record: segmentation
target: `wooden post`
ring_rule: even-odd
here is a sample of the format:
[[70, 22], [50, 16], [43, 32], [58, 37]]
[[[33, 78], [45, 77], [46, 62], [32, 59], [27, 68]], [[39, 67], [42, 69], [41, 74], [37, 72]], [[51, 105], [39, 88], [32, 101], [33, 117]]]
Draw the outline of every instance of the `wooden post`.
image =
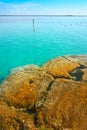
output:
[[33, 18], [33, 32], [35, 32], [35, 23], [34, 25], [35, 22]]

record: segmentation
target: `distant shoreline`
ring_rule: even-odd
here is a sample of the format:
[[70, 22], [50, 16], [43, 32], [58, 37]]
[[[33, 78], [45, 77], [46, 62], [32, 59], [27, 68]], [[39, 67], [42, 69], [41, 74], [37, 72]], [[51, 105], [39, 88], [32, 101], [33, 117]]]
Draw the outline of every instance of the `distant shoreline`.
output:
[[11, 17], [87, 17], [87, 15], [0, 15], [0, 17], [8, 16]]

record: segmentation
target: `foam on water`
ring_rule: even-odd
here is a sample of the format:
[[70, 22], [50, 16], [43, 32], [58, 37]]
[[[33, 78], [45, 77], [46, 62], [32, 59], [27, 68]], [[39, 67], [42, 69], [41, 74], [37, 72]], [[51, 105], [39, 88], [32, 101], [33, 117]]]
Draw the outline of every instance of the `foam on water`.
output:
[[[9, 73], [10, 69], [20, 66], [31, 64], [41, 65], [43, 64], [49, 60], [55, 57], [63, 55], [78, 54], [87, 54], [87, 17], [5, 17], [0, 17], [0, 80], [3, 80]], [[33, 21], [32, 23], [33, 18], [35, 19], [35, 32], [33, 32]]]

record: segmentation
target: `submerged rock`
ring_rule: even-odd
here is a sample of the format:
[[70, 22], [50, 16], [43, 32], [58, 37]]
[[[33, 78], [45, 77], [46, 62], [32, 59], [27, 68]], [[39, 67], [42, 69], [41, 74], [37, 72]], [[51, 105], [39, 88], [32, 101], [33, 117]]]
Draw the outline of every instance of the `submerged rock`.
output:
[[28, 65], [23, 67], [19, 67], [15, 69], [11, 70], [11, 74], [1, 83], [0, 88], [0, 130], [87, 130], [87, 56], [85, 55], [82, 55], [78, 56], [65, 56], [56, 58], [49, 61], [41, 67], [34, 65]]

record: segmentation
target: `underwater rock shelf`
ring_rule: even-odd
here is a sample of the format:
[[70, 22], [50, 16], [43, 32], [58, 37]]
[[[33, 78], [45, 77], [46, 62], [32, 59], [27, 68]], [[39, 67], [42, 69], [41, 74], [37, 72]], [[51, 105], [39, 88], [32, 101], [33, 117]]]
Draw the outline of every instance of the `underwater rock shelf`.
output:
[[31, 65], [17, 68], [12, 70], [9, 76], [1, 83], [0, 88], [0, 130], [87, 130], [87, 55], [80, 55], [76, 56], [62, 56], [51, 60], [47, 62], [47, 63], [40, 67], [35, 65]]

